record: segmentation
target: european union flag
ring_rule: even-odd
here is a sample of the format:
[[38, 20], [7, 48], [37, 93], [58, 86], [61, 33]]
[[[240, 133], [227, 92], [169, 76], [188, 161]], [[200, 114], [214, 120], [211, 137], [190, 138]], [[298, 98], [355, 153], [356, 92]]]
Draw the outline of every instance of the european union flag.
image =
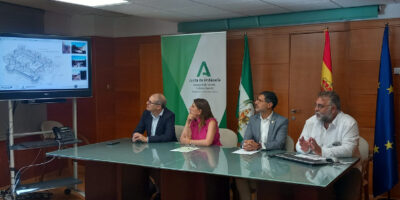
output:
[[388, 191], [398, 182], [398, 174], [395, 144], [394, 133], [395, 135], [394, 124], [394, 110], [392, 78], [392, 73], [391, 62], [388, 43], [388, 25], [386, 25], [384, 33], [382, 45], [379, 78], [377, 99], [376, 116], [375, 135], [373, 161], [373, 194], [376, 196]]

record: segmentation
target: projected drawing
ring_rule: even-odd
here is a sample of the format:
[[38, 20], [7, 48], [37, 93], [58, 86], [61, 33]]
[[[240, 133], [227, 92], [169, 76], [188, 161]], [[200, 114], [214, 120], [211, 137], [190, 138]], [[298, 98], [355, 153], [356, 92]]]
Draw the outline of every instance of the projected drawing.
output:
[[5, 67], [8, 72], [13, 72], [18, 73], [29, 79], [33, 82], [37, 82], [40, 78], [42, 73], [48, 68], [52, 68], [53, 66], [52, 60], [43, 56], [41, 53], [27, 49], [23, 46], [20, 46], [10, 53], [4, 56], [3, 59], [7, 65]]

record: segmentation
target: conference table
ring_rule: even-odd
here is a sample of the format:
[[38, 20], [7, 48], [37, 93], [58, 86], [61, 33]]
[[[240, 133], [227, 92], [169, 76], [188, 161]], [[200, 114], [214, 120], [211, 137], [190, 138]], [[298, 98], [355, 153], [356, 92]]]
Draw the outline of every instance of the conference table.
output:
[[79, 160], [83, 160], [85, 167], [85, 199], [146, 199], [148, 187], [148, 170], [157, 170], [160, 174], [160, 186], [161, 200], [175, 199], [230, 199], [229, 189], [233, 178], [242, 178], [256, 181], [258, 199], [308, 199], [330, 199], [332, 185], [357, 163], [358, 158], [349, 158], [341, 159], [342, 163], [314, 166], [286, 160], [272, 156], [283, 151], [261, 151], [251, 155], [236, 154], [232, 153], [240, 148], [225, 148], [217, 146], [203, 147], [196, 147], [199, 149], [188, 152], [170, 151], [178, 148], [187, 150], [193, 147], [182, 145], [177, 142], [157, 143], [133, 143], [129, 137], [121, 139], [49, 152], [45, 155]]

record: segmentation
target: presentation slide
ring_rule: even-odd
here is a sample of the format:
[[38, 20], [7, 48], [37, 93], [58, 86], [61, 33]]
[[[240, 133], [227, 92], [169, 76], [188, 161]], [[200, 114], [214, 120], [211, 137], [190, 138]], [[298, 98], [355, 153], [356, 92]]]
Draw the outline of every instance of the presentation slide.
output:
[[41, 90], [64, 89], [85, 89], [89, 87], [88, 76], [88, 45], [87, 41], [81, 41], [57, 39], [28, 38], [20, 37], [0, 37], [0, 90]]

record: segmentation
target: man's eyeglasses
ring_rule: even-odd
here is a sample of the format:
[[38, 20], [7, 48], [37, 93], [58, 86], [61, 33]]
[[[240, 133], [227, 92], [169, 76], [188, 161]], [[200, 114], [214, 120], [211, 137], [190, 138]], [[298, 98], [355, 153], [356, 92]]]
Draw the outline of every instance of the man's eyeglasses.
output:
[[152, 102], [149, 100], [148, 99], [147, 104], [161, 105], [161, 104], [156, 102]]
[[269, 102], [262, 99], [257, 98], [253, 101], [256, 102], [257, 102], [257, 101], [262, 103], [263, 102], [269, 103]]
[[322, 109], [326, 107], [331, 106], [331, 105], [315, 104], [315, 107], [319, 109]]

